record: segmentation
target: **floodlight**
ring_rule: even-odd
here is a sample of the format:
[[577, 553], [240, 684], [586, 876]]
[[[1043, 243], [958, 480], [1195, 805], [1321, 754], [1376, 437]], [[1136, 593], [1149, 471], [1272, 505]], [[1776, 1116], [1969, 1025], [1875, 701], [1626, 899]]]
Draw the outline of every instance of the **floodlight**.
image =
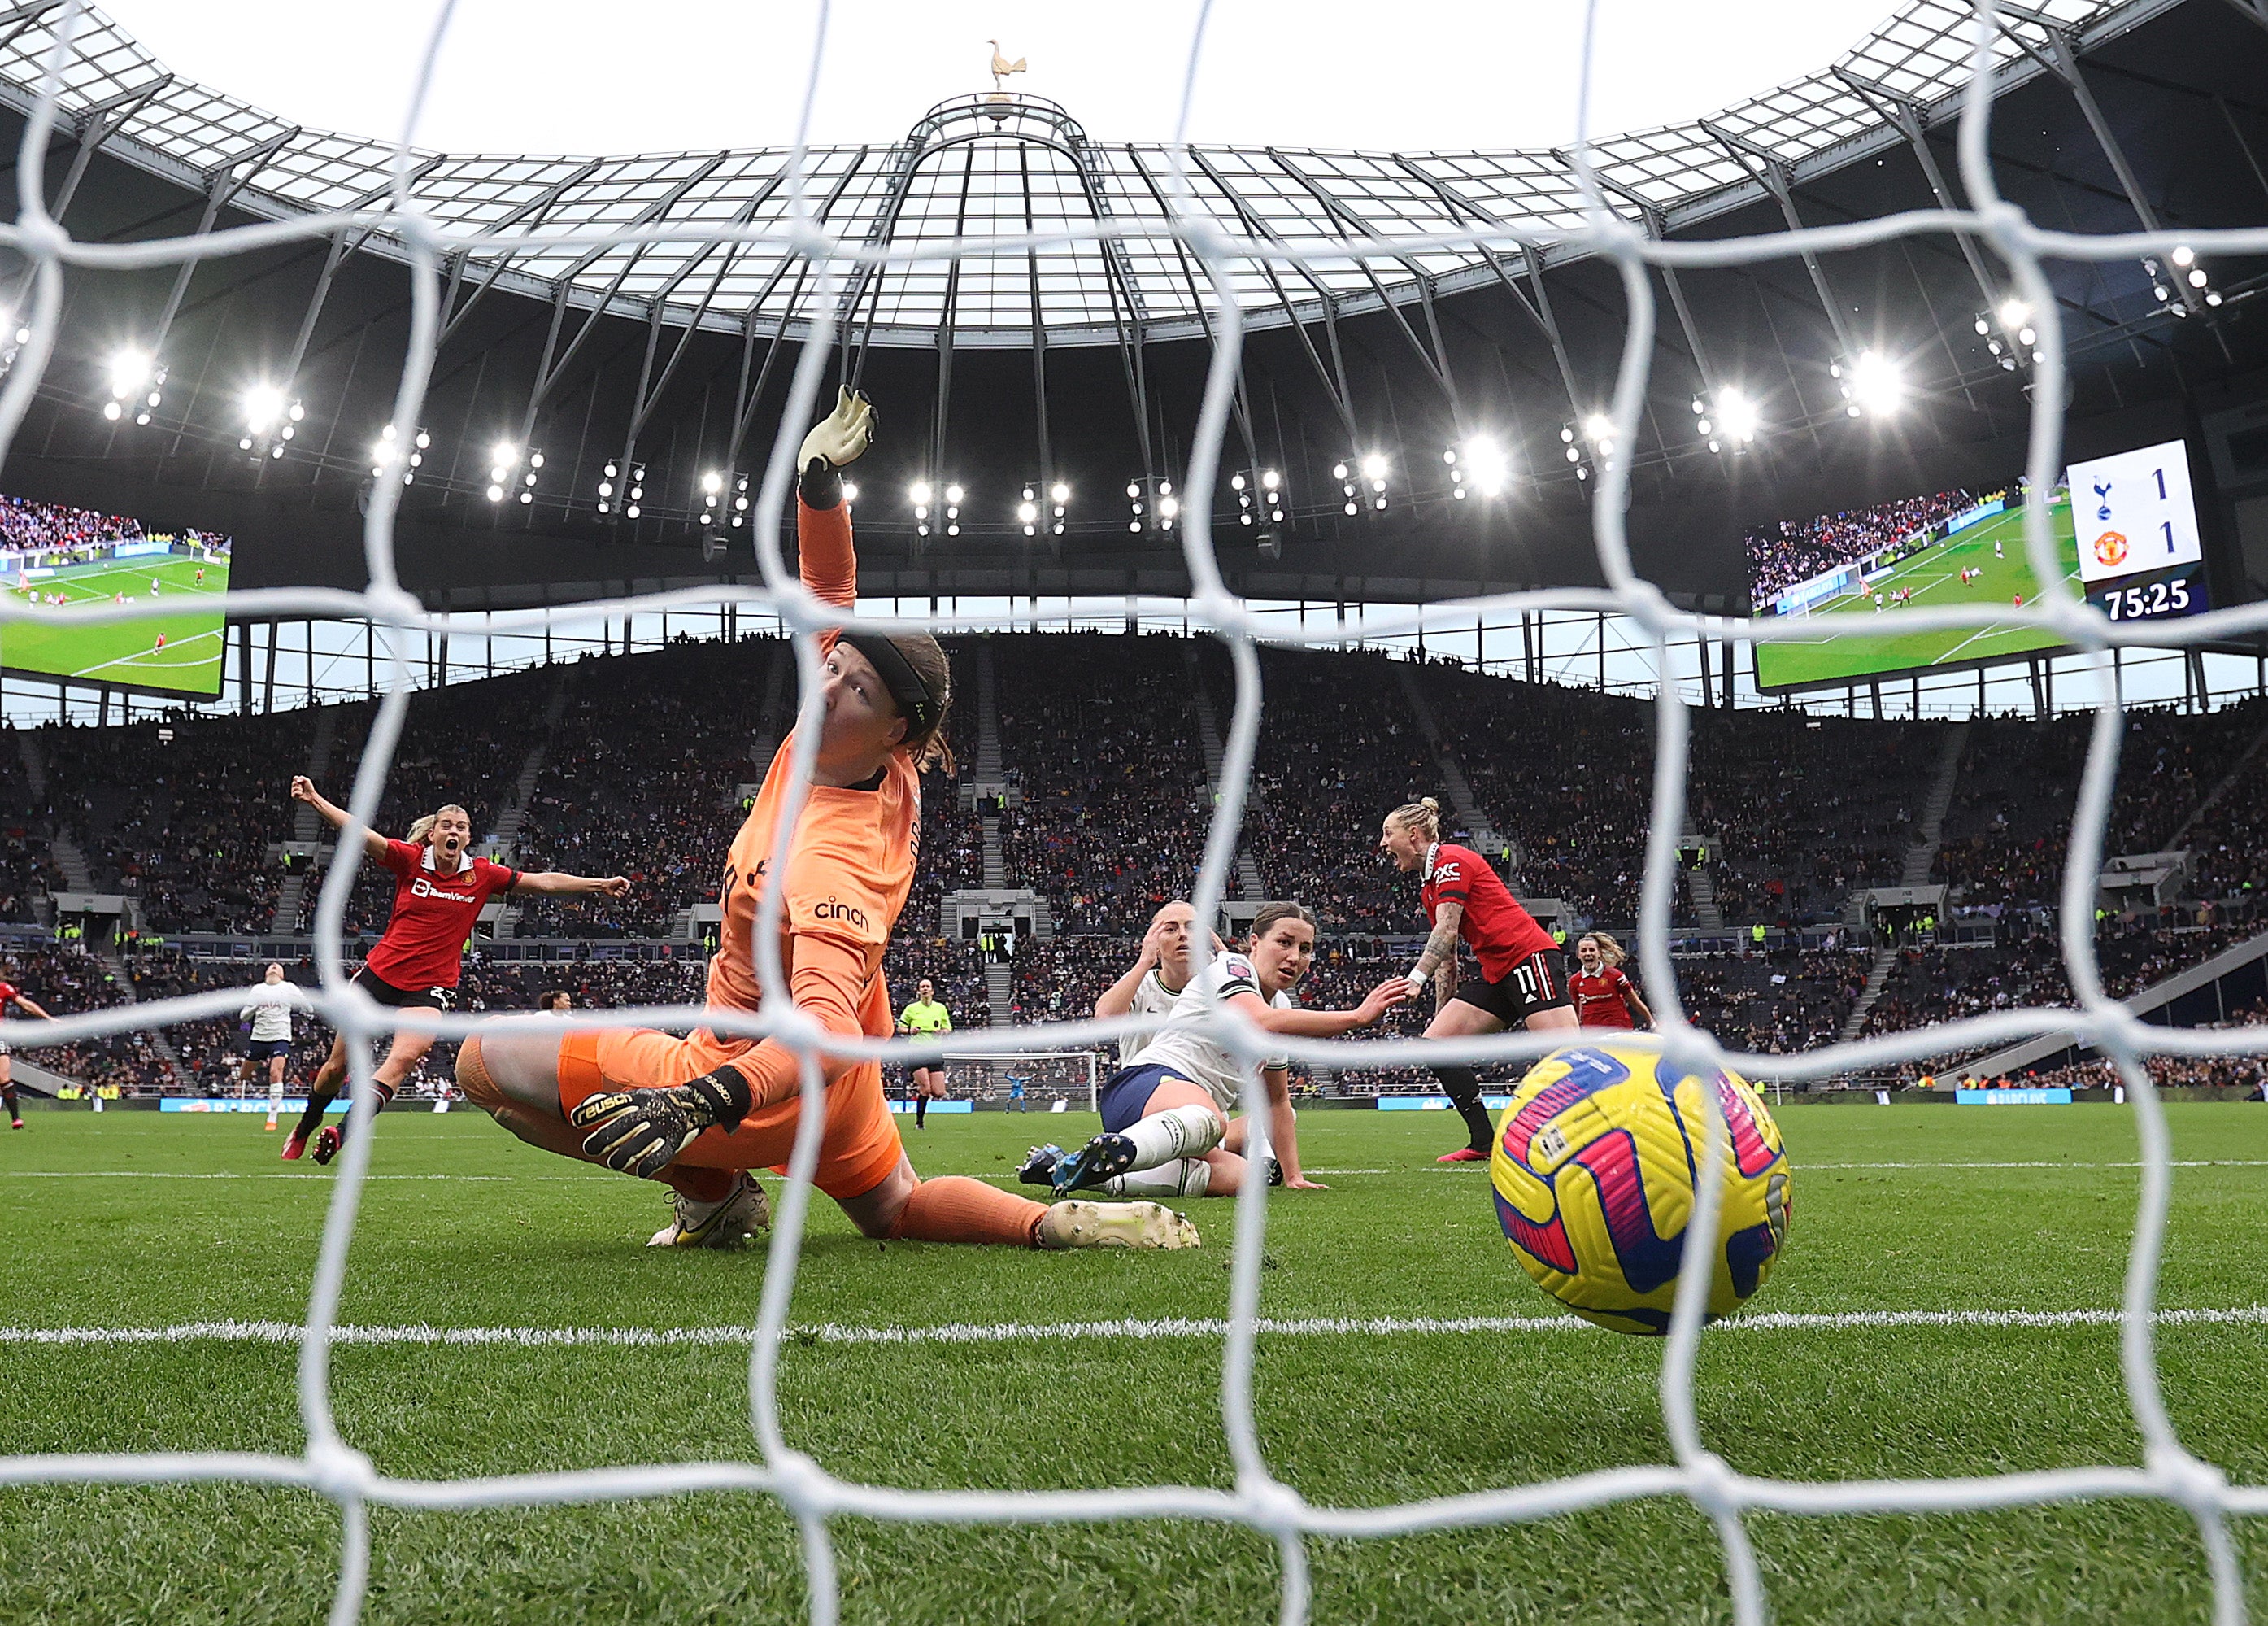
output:
[[2191, 286], [2198, 288], [2205, 287], [2207, 277], [2203, 268], [2192, 268], [2188, 272], [2188, 281]]
[[1127, 487], [1126, 495], [1130, 499], [1138, 499], [1141, 494], [1141, 487], [1138, 482], [1130, 482]]
[[704, 495], [712, 498], [722, 492], [724, 482], [722, 476], [712, 470], [703, 473], [700, 481], [700, 487]]
[[1281, 482], [1280, 476], [1278, 471], [1270, 469], [1262, 471], [1261, 481], [1263, 489], [1271, 492], [1278, 490]]
[[1053, 484], [1050, 489], [1050, 498], [1054, 504], [1060, 505], [1067, 504], [1071, 492], [1068, 484], [1059, 481]]
[[1602, 449], [1610, 447], [1614, 433], [1614, 423], [1608, 414], [1595, 412], [1586, 416], [1582, 421], [1582, 430], [1586, 438]]
[[519, 460], [519, 448], [510, 440], [499, 440], [492, 448], [491, 462], [508, 469]]
[[140, 392], [150, 375], [151, 358], [146, 352], [129, 347], [113, 353], [107, 364], [111, 394], [121, 399]]
[[2170, 256], [2174, 264], [2178, 267], [2186, 269], [2192, 264], [2196, 257], [2194, 249], [2187, 245], [2180, 245], [2174, 249]]
[[844, 481], [843, 491], [843, 499], [847, 502], [855, 502], [858, 495], [858, 489], [854, 482]]
[[2004, 301], [1999, 307], [1998, 314], [2001, 328], [2011, 329], [2023, 326], [2029, 322], [2031, 313], [2029, 306], [2022, 299], [2013, 297]]
[[925, 506], [932, 499], [932, 488], [927, 481], [917, 481], [909, 489], [909, 498], [917, 506]]
[[245, 393], [243, 403], [247, 425], [255, 434], [264, 432], [284, 416], [285, 404], [280, 391], [271, 385], [254, 385]]
[[1366, 477], [1375, 483], [1381, 481], [1388, 472], [1388, 462], [1382, 455], [1373, 453], [1365, 456], [1362, 462], [1362, 469]]
[[1020, 523], [1024, 524], [1027, 528], [1036, 521], [1038, 515], [1037, 506], [1031, 500], [1020, 503], [1016, 510], [1016, 517]]
[[1500, 494], [1510, 483], [1511, 470], [1509, 461], [1502, 447], [1493, 440], [1486, 437], [1475, 437], [1463, 443], [1462, 466], [1483, 496], [1492, 497]]
[[1343, 461], [1335, 464], [1332, 470], [1333, 477], [1343, 481], [1346, 479], [1349, 472], [1348, 467]]
[[1907, 391], [1903, 368], [1896, 360], [1872, 350], [1860, 353], [1852, 366], [1850, 395], [1853, 409], [1861, 409], [1878, 417], [1896, 412]]
[[962, 501], [965, 494], [962, 487], [956, 484], [947, 485], [945, 495], [948, 505], [958, 505]]
[[1169, 496], [1162, 497], [1157, 506], [1160, 519], [1169, 523], [1178, 514], [1179, 507], [1178, 500]]
[[1753, 442], [1761, 423], [1756, 406], [1737, 388], [1728, 387], [1719, 392], [1716, 403], [1719, 425], [1726, 438], [1745, 444]]
[[490, 503], [500, 503], [504, 496], [504, 487], [497, 484], [490, 484], [486, 490], [486, 495]]

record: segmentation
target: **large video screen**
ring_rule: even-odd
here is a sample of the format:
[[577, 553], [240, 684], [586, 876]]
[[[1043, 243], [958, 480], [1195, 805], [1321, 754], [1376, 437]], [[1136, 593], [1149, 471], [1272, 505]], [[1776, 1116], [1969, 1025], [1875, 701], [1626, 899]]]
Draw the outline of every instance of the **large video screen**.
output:
[[[2029, 606], [2041, 590], [2023, 551], [2020, 491], [1948, 491], [1783, 525], [1748, 541], [1755, 614], [1816, 623], [1817, 637], [1756, 644], [1756, 682], [1763, 691], [1783, 691], [1941, 669], [1970, 667], [2061, 647], [2052, 637], [2020, 624], [1908, 632], [1897, 630], [1897, 617], [1911, 608], [1954, 604]], [[2072, 465], [2066, 485], [2051, 494], [2048, 512], [2065, 580], [2080, 582], [2090, 600], [2115, 620], [2159, 619], [2200, 613], [2209, 607], [2185, 444], [2177, 440]]]
[[[216, 597], [227, 589], [232, 546], [229, 537], [191, 530], [148, 528], [136, 520], [0, 495], [0, 588], [18, 600], [62, 612], [55, 622], [0, 624], [0, 667], [14, 671], [199, 697], [217, 696], [222, 678], [224, 619]], [[125, 621], [74, 623], [72, 612], [129, 602], [163, 606], [161, 614]]]

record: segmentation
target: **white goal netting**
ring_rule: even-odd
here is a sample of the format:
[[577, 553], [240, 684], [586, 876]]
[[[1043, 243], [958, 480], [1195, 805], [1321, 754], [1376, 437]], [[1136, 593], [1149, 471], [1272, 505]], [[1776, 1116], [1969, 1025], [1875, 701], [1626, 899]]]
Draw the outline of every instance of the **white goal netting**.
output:
[[[804, 1053], [803, 1118], [773, 1231], [751, 1361], [752, 1460], [639, 1465], [434, 1482], [388, 1476], [339, 1433], [330, 1403], [335, 1319], [374, 1141], [369, 1046], [398, 1022], [348, 986], [340, 950], [353, 865], [331, 867], [317, 917], [320, 987], [308, 1002], [350, 1039], [357, 1132], [340, 1164], [299, 1347], [298, 1384], [306, 1446], [299, 1456], [198, 1452], [0, 1457], [0, 1483], [229, 1482], [305, 1487], [337, 1502], [344, 1534], [332, 1620], [358, 1618], [369, 1573], [368, 1509], [524, 1507], [729, 1489], [775, 1496], [799, 1524], [813, 1621], [834, 1622], [839, 1601], [829, 1519], [838, 1515], [972, 1525], [1188, 1518], [1248, 1526], [1280, 1553], [1282, 1620], [1308, 1614], [1307, 1541], [1506, 1523], [1644, 1497], [1683, 1497], [1714, 1523], [1734, 1618], [1749, 1626], [1767, 1618], [1767, 1591], [1742, 1519], [1752, 1509], [1800, 1515], [1951, 1511], [2104, 1497], [2160, 1499], [2188, 1511], [2202, 1534], [2219, 1622], [2243, 1618], [2244, 1588], [2228, 1519], [2268, 1511], [2268, 1487], [2238, 1487], [2182, 1445], [2160, 1396], [2154, 1314], [2170, 1181], [2167, 1130], [2145, 1055], [2223, 1056], [2258, 1049], [2255, 1034], [2146, 1026], [2106, 997], [2089, 927], [2123, 728], [2109, 653], [2117, 647], [2182, 647], [2268, 628], [2268, 604], [2219, 610], [2175, 624], [2115, 625], [2063, 588], [2023, 608], [1911, 608], [1902, 625], [1915, 632], [2023, 622], [2084, 653], [2095, 685], [2095, 720], [2064, 875], [2061, 944], [2077, 1009], [2014, 1009], [1787, 1057], [1729, 1053], [1683, 1016], [1668, 942], [1678, 833], [1685, 825], [1689, 716], [1674, 681], [1658, 684], [1656, 766], [1640, 918], [1640, 961], [1674, 1061], [1770, 1079], [1820, 1078], [1945, 1051], [2069, 1031], [2110, 1057], [2124, 1082], [2144, 1168], [2120, 1322], [2124, 1390], [2146, 1449], [2142, 1464], [1936, 1479], [1819, 1482], [1739, 1474], [1705, 1447], [1697, 1419], [1693, 1380], [1720, 1199], [1718, 1160], [1707, 1156], [1683, 1275], [1658, 1385], [1674, 1460], [1425, 1501], [1366, 1507], [1316, 1506], [1272, 1474], [1254, 1422], [1253, 1387], [1269, 1190], [1252, 1181], [1238, 1199], [1219, 1405], [1234, 1487], [924, 1492], [845, 1481], [787, 1444], [777, 1386], [821, 1126], [821, 1051], [903, 1060], [909, 1041], [840, 1042], [777, 997], [754, 1019], [686, 1009], [577, 1015], [578, 1023], [691, 1024], [782, 1038]], [[2105, 262], [2172, 252], [2175, 233], [2085, 235], [2044, 229], [1999, 196], [1987, 155], [1993, 0], [1980, 0], [1958, 152], [1970, 206], [1708, 241], [1660, 241], [1611, 211], [1580, 142], [1574, 152], [1588, 219], [1570, 239], [1619, 267], [1628, 323], [1592, 512], [1605, 590], [1545, 590], [1425, 606], [1369, 622], [1376, 637], [1550, 608], [1620, 612], [1666, 654], [1674, 639], [1817, 637], [1817, 626], [1683, 613], [1633, 569], [1623, 518], [1658, 315], [1648, 266], [1720, 266], [1965, 230], [1995, 252], [2038, 323], [2024, 544], [2036, 580], [2062, 583], [2045, 504], [2061, 473], [2064, 330], [2044, 261]], [[622, 230], [452, 233], [419, 212], [408, 154], [450, 8], [444, 5], [411, 102], [388, 206], [132, 244], [74, 240], [48, 214], [41, 181], [79, 5], [66, 6], [17, 167], [21, 218], [0, 234], [33, 265], [26, 337], [0, 395], [0, 455], [23, 421], [56, 342], [66, 267], [122, 269], [218, 257], [371, 225], [400, 238], [412, 261], [413, 322], [392, 421], [417, 425], [437, 345], [445, 260], [453, 254], [765, 240], [755, 227], [667, 221]], [[806, 593], [784, 561], [779, 533], [799, 435], [821, 414], [844, 268], [938, 258], [938, 249], [876, 247], [832, 237], [811, 206], [802, 145], [790, 170], [798, 203], [783, 248], [813, 263], [812, 329], [753, 512], [762, 589], [718, 588], [495, 615], [498, 631], [681, 605], [756, 604], [793, 632], [801, 698], [794, 791], [774, 866], [810, 780], [819, 717], [817, 633], [846, 617]], [[1411, 258], [1447, 249], [1520, 255], [1522, 235], [1510, 228], [1342, 240], [1314, 250], [1231, 234], [1194, 206], [1175, 208], [1170, 234], [1208, 275], [1215, 344], [1186, 485], [1214, 491], [1244, 333], [1232, 265]], [[1194, 891], [1198, 919], [1214, 919], [1231, 869], [1263, 713], [1256, 638], [1296, 642], [1300, 632], [1253, 617], [1216, 569], [1208, 502], [1195, 502], [1182, 533], [1193, 618], [1227, 646], [1236, 681], [1219, 802]], [[365, 617], [401, 642], [351, 794], [357, 820], [374, 816], [407, 707], [407, 638], [438, 625], [397, 581], [393, 545], [399, 486], [379, 480], [367, 514], [365, 589], [231, 591], [229, 612]], [[1443, 1046], [1403, 1039], [1365, 1047], [1365, 1065], [1527, 1061], [1552, 1046], [1548, 1037], [1508, 1034]], [[229, 990], [62, 1019], [57, 1041], [233, 1012], [242, 994]], [[946, 1037], [946, 1055], [1106, 1045], [1135, 1023], [1079, 1022]], [[1344, 1045], [1279, 1040], [1225, 1018], [1222, 1038], [1248, 1062], [1279, 1050], [1311, 1065], [1345, 1065]], [[1108, 223], [966, 244], [993, 255], [1153, 233], [1151, 226]], [[2181, 234], [2197, 252], [2268, 253], [2268, 227]], [[780, 989], [776, 888], [755, 934], [765, 987]], [[863, 625], [950, 632], [955, 619], [861, 617]], [[1182, 92], [1183, 123], [1205, 39], [1202, 11]], [[0, 596], [0, 620], [41, 620], [55, 614]], [[125, 620], [158, 611], [134, 603], [74, 616]], [[418, 1017], [446, 1037], [472, 1031], [469, 1017]], [[1713, 1092], [1706, 1092], [1712, 1138], [1727, 1134]], [[1264, 1153], [1265, 1112], [1248, 1120]]]

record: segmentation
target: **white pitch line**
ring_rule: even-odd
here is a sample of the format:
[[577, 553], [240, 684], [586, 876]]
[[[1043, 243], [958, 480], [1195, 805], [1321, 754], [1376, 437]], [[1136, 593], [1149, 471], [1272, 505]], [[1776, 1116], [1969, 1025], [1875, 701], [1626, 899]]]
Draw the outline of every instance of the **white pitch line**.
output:
[[[827, 1323], [787, 1329], [789, 1339], [838, 1345], [976, 1345], [1034, 1342], [1202, 1340], [1226, 1337], [1229, 1323], [1217, 1317], [1065, 1322], [862, 1327]], [[334, 1343], [369, 1347], [659, 1348], [749, 1345], [756, 1329], [743, 1326], [659, 1328], [625, 1327], [447, 1327], [412, 1324], [333, 1328]], [[1821, 1312], [1771, 1312], [1736, 1316], [1708, 1328], [1713, 1334], [1913, 1329], [2048, 1330], [2119, 1326], [2124, 1313], [2116, 1308], [2048, 1311], [2004, 1310], [1889, 1310]], [[217, 1343], [292, 1346], [303, 1341], [302, 1325], [277, 1320], [214, 1320], [150, 1327], [0, 1327], [0, 1346], [71, 1347]], [[1272, 1336], [1373, 1336], [1587, 1332], [1599, 1329], [1572, 1316], [1260, 1318], [1257, 1329]], [[2160, 1327], [2268, 1327], [2268, 1305], [2160, 1310], [2153, 1319]]]

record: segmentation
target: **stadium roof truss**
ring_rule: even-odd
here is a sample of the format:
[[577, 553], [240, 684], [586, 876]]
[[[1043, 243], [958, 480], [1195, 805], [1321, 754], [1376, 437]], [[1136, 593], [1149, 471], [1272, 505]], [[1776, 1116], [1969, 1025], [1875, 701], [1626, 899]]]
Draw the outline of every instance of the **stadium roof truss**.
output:
[[[1031, 97], [976, 96], [939, 105], [896, 144], [816, 147], [806, 153], [803, 196], [829, 233], [901, 258], [838, 267], [841, 314], [862, 344], [932, 346], [945, 327], [959, 345], [1079, 344], [1204, 336], [1206, 291], [1196, 261], [1167, 229], [1177, 199], [1232, 236], [1347, 254], [1297, 265], [1239, 258], [1233, 280], [1253, 324], [1278, 326], [1408, 305], [1580, 256], [1564, 235], [1580, 223], [1583, 205], [1568, 152], [1384, 153], [1203, 145], [1178, 169], [1167, 146], [1094, 142], [1061, 107]], [[1694, 226], [1902, 142], [1900, 118], [1927, 127], [1957, 117], [1975, 14], [1953, 0], [1913, 0], [1830, 68], [1689, 123], [1601, 138], [1593, 154], [1618, 209], [1658, 232]], [[98, 8], [86, 8], [63, 75], [58, 136], [77, 140], [64, 199], [96, 149], [256, 217], [271, 218], [374, 207], [388, 196], [394, 150], [385, 142], [297, 128], [235, 99], [173, 76]], [[449, 231], [502, 237], [728, 225], [786, 236], [796, 192], [786, 149], [602, 157], [414, 154], [409, 187], [420, 207]], [[495, 286], [672, 328], [794, 336], [809, 315], [815, 279], [777, 245], [689, 240], [598, 247], [524, 243], [459, 255], [450, 275], [468, 300]], [[1992, 55], [1999, 90], [2047, 73], [2058, 32], [2078, 52], [2137, 26], [2178, 0], [2041, 0], [2033, 8], [2004, 7]], [[63, 0], [29, 0], [0, 10], [0, 103], [29, 111], [65, 11]], [[1475, 228], [1499, 229], [1534, 253], [1393, 249], [1391, 241]], [[971, 239], [1030, 236], [1070, 228], [1085, 240], [951, 257]], [[401, 241], [379, 230], [365, 247], [400, 259]]]

